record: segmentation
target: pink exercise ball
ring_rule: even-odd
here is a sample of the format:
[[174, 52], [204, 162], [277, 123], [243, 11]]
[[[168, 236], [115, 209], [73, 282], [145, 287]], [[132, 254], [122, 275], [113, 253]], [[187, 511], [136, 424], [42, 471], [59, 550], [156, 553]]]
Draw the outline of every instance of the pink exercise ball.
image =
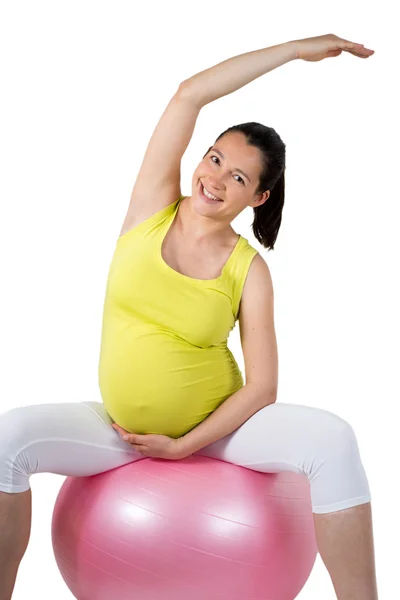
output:
[[62, 485], [55, 504], [52, 522], [52, 542], [57, 565], [72, 594], [80, 600], [293, 600], [305, 585], [315, 562], [317, 550], [308, 479], [304, 476], [289, 472], [262, 473], [210, 458], [193, 455], [180, 461], [146, 458], [100, 474], [88, 477], [68, 477]]

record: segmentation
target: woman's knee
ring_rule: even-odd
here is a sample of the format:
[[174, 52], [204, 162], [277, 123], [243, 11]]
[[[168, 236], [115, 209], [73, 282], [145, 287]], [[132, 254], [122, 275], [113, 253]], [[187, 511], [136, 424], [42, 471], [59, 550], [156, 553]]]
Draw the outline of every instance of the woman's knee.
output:
[[5, 448], [9, 449], [10, 445], [17, 446], [24, 440], [29, 432], [29, 419], [28, 415], [29, 411], [25, 410], [31, 407], [19, 406], [20, 407], [15, 407], [7, 411], [0, 414], [0, 450], [2, 454]]
[[282, 435], [278, 432], [284, 432], [290, 441], [290, 445], [299, 453], [304, 451], [313, 455], [317, 452], [321, 455], [331, 454], [343, 448], [347, 441], [355, 439], [355, 432], [350, 423], [336, 413], [317, 407], [292, 404], [274, 404], [273, 409], [276, 413], [275, 418], [271, 418], [272, 414], [266, 413], [265, 417], [275, 426], [276, 435]]
[[27, 442], [29, 434], [29, 427], [25, 407], [16, 407], [0, 414], [0, 491], [11, 493], [26, 491], [29, 489], [29, 469], [26, 461], [22, 460], [22, 454], [21, 450]]
[[352, 507], [370, 501], [371, 493], [367, 476], [362, 460], [355, 431], [347, 421], [340, 431], [327, 436], [323, 446], [316, 454], [315, 459], [308, 473], [311, 486], [311, 492], [313, 511], [319, 513], [332, 512]]
[[333, 413], [329, 413], [334, 417], [326, 420], [326, 424], [323, 431], [323, 447], [329, 454], [342, 451], [345, 446], [347, 446], [350, 441], [354, 441], [356, 437], [355, 431], [350, 423], [344, 419]]
[[[284, 405], [285, 407], [279, 416], [281, 420], [290, 422], [287, 432], [288, 436], [297, 452], [305, 451], [308, 454], [313, 455], [317, 454], [322, 457], [338, 451], [346, 445], [347, 441], [355, 439], [355, 433], [351, 424], [337, 414], [322, 408], [300, 405]], [[278, 404], [276, 410], [278, 414]]]
[[293, 462], [300, 466], [301, 472], [312, 479], [332, 461], [338, 463], [348, 460], [347, 456], [351, 455], [353, 461], [358, 449], [355, 431], [350, 423], [336, 413], [320, 408], [298, 405], [288, 405], [284, 412], [291, 420], [291, 425], [289, 429], [287, 457], [288, 461], [292, 457]]
[[306, 470], [310, 480], [316, 478], [322, 472], [331, 472], [327, 477], [341, 478], [341, 473], [349, 473], [352, 469], [357, 470], [362, 470], [361, 459], [356, 434], [351, 424], [343, 419], [335, 415], [329, 424], [330, 418], [326, 421], [322, 436], [320, 436], [305, 464]]

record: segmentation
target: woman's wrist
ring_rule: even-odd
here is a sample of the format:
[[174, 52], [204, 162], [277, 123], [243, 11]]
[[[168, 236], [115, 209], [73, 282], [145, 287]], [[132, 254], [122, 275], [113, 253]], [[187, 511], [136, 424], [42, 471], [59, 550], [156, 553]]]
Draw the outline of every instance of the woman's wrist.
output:
[[291, 49], [292, 55], [292, 59], [290, 60], [294, 60], [299, 59], [299, 53], [297, 44], [297, 40], [293, 40], [291, 41], [286, 43], [286, 45]]

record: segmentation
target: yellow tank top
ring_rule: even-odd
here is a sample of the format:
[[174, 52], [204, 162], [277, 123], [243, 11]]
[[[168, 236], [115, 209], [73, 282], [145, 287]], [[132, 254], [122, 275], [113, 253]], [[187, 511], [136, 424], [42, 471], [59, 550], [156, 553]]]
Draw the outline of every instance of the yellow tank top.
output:
[[227, 344], [227, 339], [237, 320], [240, 300], [248, 270], [257, 251], [241, 235], [220, 276], [210, 280], [194, 279], [175, 271], [163, 259], [161, 253], [162, 242], [177, 213], [182, 196], [175, 202], [154, 214], [118, 238], [109, 271], [105, 295], [99, 365], [99, 386], [105, 408], [115, 422], [128, 431], [140, 434], [156, 433], [178, 438], [197, 426], [225, 400], [244, 385], [242, 374]]

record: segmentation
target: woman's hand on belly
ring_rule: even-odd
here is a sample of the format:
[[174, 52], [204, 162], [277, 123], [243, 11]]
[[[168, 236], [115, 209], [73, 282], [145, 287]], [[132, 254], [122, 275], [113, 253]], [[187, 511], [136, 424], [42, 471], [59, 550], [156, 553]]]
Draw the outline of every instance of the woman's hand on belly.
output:
[[191, 455], [184, 452], [179, 438], [177, 439], [169, 437], [164, 435], [152, 434], [143, 435], [130, 433], [125, 430], [116, 423], [112, 423], [112, 427], [121, 435], [122, 439], [134, 447], [138, 452], [147, 457], [168, 459], [171, 460], [179, 460]]

